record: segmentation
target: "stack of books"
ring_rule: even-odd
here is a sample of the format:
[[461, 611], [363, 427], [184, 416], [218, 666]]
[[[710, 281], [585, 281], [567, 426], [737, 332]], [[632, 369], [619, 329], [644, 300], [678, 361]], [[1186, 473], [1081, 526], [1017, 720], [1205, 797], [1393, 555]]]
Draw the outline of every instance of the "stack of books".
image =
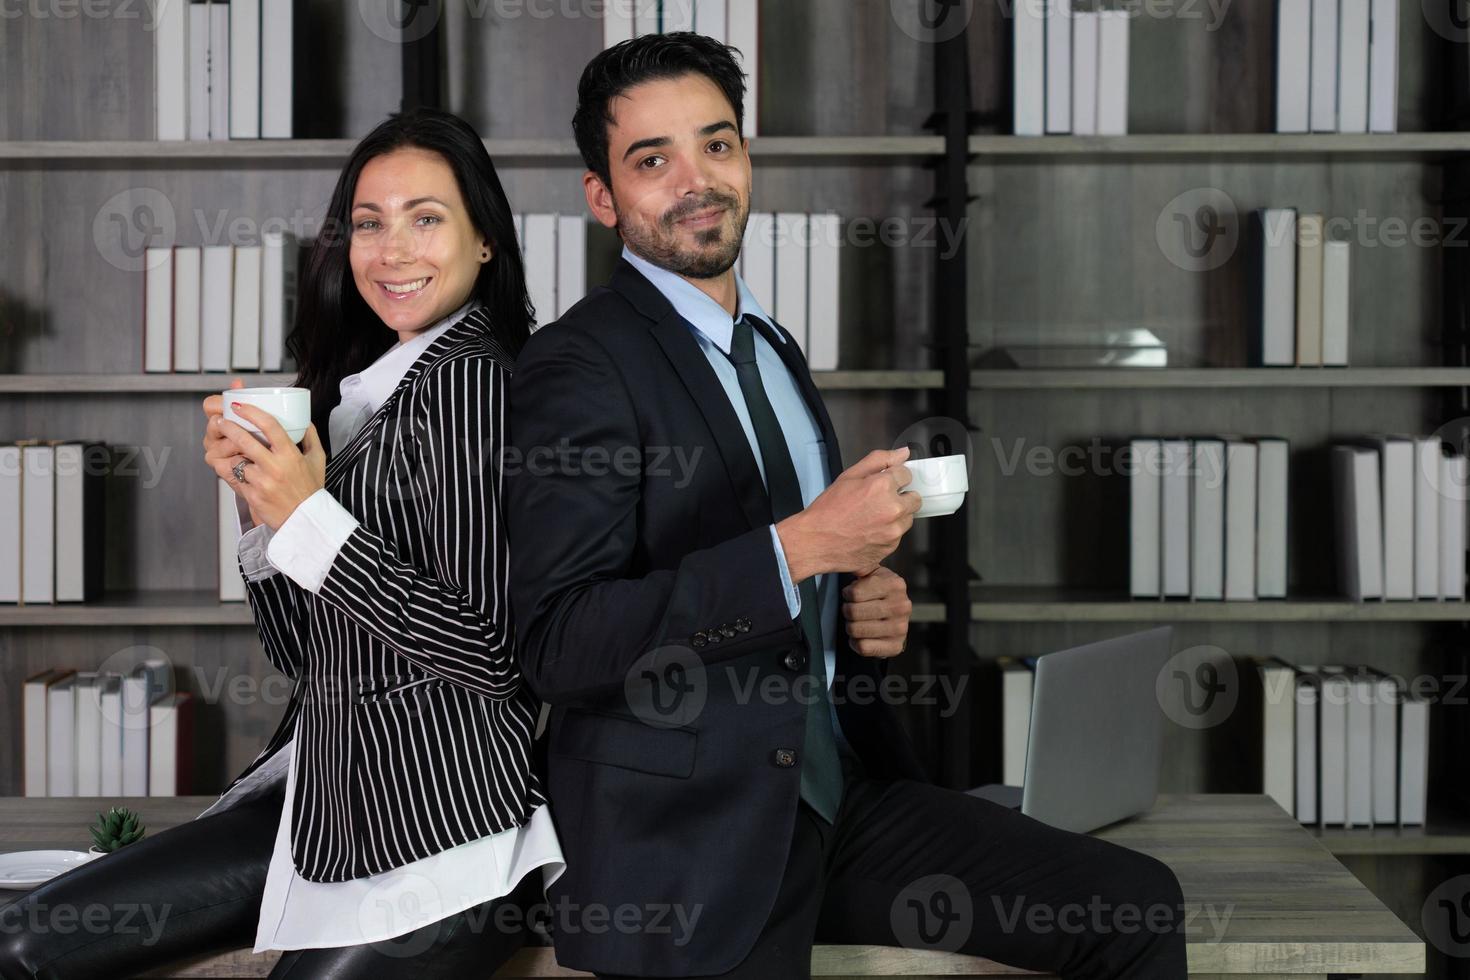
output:
[[1355, 827], [1423, 825], [1426, 819], [1429, 739], [1429, 702], [1408, 691], [1400, 679], [1366, 666], [1299, 666], [1274, 657], [1255, 661], [1263, 687], [1263, 790], [1304, 825]]
[[1012, 6], [1013, 28], [1013, 93], [1014, 133], [1026, 137], [1046, 134], [1125, 135], [1128, 130], [1129, 54], [1130, 11], [1102, 8], [1085, 0], [1015, 0]]
[[53, 669], [26, 678], [23, 696], [24, 795], [30, 797], [166, 796], [187, 795], [192, 790], [194, 701], [192, 694], [175, 692], [168, 662], [151, 658], [126, 674]]
[[839, 358], [841, 252], [844, 236], [843, 220], [836, 214], [750, 213], [737, 271], [765, 310], [795, 337], [813, 371], [836, 370]]
[[176, 372], [279, 371], [283, 368], [286, 335], [294, 318], [300, 249], [292, 235], [262, 231], [260, 244], [151, 247], [145, 253], [143, 364], [145, 372]]
[[605, 4], [604, 23], [604, 48], [643, 34], [691, 31], [711, 37], [738, 50], [746, 77], [745, 104], [743, 108], [743, 136], [752, 137], [757, 133], [759, 58], [758, 0], [615, 0]]
[[292, 109], [293, 61], [293, 0], [170, 0], [155, 4], [155, 108], [157, 140], [203, 140], [289, 138], [293, 135]]
[[1392, 133], [1397, 131], [1400, 0], [1277, 0], [1276, 59], [1276, 131], [1282, 133]]
[[1350, 314], [1350, 243], [1327, 238], [1329, 221], [1320, 214], [1299, 214], [1294, 208], [1270, 208], [1256, 211], [1252, 225], [1253, 274], [1252, 279], [1254, 322], [1249, 341], [1251, 366], [1348, 366]]
[[1186, 439], [1137, 438], [1130, 441], [1130, 595], [1140, 598], [1187, 598], [1201, 600], [1249, 600], [1286, 597], [1287, 585], [1287, 516], [1289, 445], [1284, 438], [1221, 436]]
[[536, 329], [557, 320], [585, 295], [587, 272], [587, 226], [583, 215], [535, 214], [515, 214], [513, 218], [524, 261], [527, 288], [536, 314]]
[[1378, 435], [1332, 448], [1332, 474], [1336, 506], [1338, 574], [1340, 590], [1353, 600], [1377, 599], [1404, 600], [1420, 599], [1461, 600], [1465, 598], [1467, 459], [1448, 450], [1437, 436]]
[[0, 603], [37, 604], [91, 601], [102, 592], [105, 513], [103, 482], [111, 464], [109, 448], [97, 443], [32, 440], [0, 446], [0, 539]]

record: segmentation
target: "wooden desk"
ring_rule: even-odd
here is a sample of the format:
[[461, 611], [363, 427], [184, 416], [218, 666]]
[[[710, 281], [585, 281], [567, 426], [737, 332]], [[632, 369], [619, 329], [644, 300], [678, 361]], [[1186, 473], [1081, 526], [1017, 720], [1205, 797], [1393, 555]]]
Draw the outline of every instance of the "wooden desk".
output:
[[[1419, 974], [1425, 971], [1426, 945], [1359, 882], [1312, 836], [1264, 795], [1165, 795], [1150, 814], [1099, 832], [1099, 836], [1159, 858], [1177, 872], [1187, 903], [1190, 977], [1321, 977], [1340, 973]], [[1039, 976], [979, 958], [885, 947], [821, 946], [814, 951], [813, 974], [824, 977], [891, 976]], [[0, 798], [0, 851], [60, 847], [86, 849], [86, 826], [98, 809], [118, 801]], [[265, 977], [275, 957], [239, 951], [150, 977]], [[192, 817], [214, 798], [128, 799], [153, 834]], [[553, 977], [586, 976], [557, 966], [551, 948], [524, 949], [498, 977]]]

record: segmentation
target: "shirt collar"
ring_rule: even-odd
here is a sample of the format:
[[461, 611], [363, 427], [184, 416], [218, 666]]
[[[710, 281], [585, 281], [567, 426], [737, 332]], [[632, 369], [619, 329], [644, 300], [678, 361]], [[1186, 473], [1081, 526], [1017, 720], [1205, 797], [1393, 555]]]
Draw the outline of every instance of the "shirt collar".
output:
[[340, 393], [344, 402], [351, 396], [352, 401], [368, 403], [374, 410], [385, 402], [422, 353], [454, 324], [480, 305], [477, 299], [472, 298], [466, 304], [434, 325], [422, 331], [406, 342], [401, 341], [392, 347], [361, 372], [343, 378], [340, 384]]
[[730, 354], [734, 323], [744, 315], [755, 315], [773, 327], [773, 332], [784, 344], [786, 340], [740, 276], [736, 273], [737, 313], [733, 319], [719, 304], [696, 286], [677, 274], [655, 265], [624, 246], [621, 256], [647, 278], [670, 303], [681, 317], [725, 354]]

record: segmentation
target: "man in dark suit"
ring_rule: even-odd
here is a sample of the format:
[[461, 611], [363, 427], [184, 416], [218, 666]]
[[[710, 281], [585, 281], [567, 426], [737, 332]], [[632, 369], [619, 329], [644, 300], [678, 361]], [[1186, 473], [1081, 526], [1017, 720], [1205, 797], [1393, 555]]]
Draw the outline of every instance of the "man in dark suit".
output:
[[684, 33], [645, 36], [604, 51], [585, 68], [573, 127], [586, 164], [585, 197], [596, 218], [619, 231], [626, 249], [610, 280], [529, 340], [513, 374], [508, 498], [514, 604], [523, 674], [549, 705], [549, 795], [569, 867], [549, 892], [559, 963], [609, 976], [807, 977], [812, 942], [922, 946], [962, 951], [1071, 977], [1183, 977], [1182, 897], [1173, 874], [1159, 861], [1087, 836], [1056, 830], [1001, 806], [930, 784], [877, 686], [906, 641], [911, 606], [903, 579], [879, 564], [896, 547], [918, 507], [901, 451], [874, 451], [844, 471], [831, 423], [795, 340], [766, 314], [733, 271], [750, 207], [751, 167], [741, 132], [744, 80], [728, 49], [704, 37]]

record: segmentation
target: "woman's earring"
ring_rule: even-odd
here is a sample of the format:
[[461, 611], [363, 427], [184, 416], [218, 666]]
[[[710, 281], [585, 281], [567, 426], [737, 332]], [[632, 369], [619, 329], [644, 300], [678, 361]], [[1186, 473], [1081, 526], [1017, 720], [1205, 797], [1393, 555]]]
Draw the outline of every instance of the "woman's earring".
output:
[[488, 261], [492, 255], [488, 249], [484, 249], [481, 253], [481, 261]]

